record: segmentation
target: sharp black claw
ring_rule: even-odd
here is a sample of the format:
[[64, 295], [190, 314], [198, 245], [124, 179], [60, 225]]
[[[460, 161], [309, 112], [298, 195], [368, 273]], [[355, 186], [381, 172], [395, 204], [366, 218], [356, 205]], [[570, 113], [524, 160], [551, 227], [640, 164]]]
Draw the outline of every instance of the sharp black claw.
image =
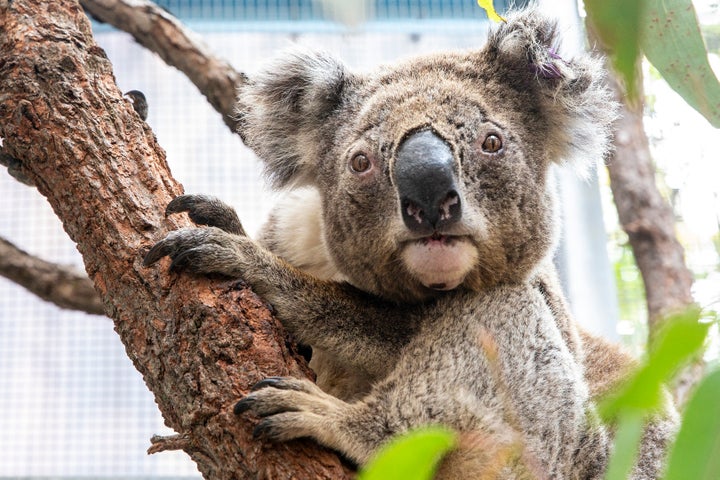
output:
[[261, 421], [253, 430], [253, 439], [257, 440], [260, 439], [270, 439], [272, 436], [271, 431], [272, 433], [272, 428], [267, 421]]
[[163, 242], [159, 242], [153, 246], [145, 256], [143, 260], [143, 266], [147, 267], [155, 263], [169, 253], [167, 248], [167, 244]]
[[186, 269], [190, 264], [190, 258], [194, 253], [194, 249], [190, 249], [182, 252], [174, 256], [171, 263], [169, 270], [175, 272]]
[[165, 216], [169, 216], [170, 214], [184, 212], [188, 211], [192, 207], [194, 195], [185, 194], [176, 197], [168, 204], [165, 210]]
[[283, 379], [282, 377], [269, 377], [264, 379], [257, 383], [252, 387], [251, 391], [255, 391], [259, 390], [263, 388], [272, 387], [277, 387], [278, 385]]
[[251, 409], [254, 403], [254, 399], [247, 397], [242, 399], [236, 403], [233, 410], [234, 414], [238, 415], [242, 414]]

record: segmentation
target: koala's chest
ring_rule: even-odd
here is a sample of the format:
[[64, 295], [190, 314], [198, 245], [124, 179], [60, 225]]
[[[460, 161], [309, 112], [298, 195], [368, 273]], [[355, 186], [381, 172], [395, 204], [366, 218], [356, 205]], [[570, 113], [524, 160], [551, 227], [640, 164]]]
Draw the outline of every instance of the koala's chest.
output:
[[404, 351], [393, 375], [417, 386], [417, 391], [422, 391], [423, 385], [433, 385], [432, 391], [436, 393], [437, 399], [429, 397], [427, 403], [441, 402], [439, 408], [444, 409], [446, 404], [455, 404], [462, 410], [472, 412], [468, 418], [482, 416], [477, 412], [500, 411], [508, 407], [514, 410], [523, 409], [527, 403], [526, 399], [535, 395], [533, 391], [546, 391], [561, 397], [571, 387], [577, 384], [580, 370], [561, 337], [551, 317], [544, 309], [513, 307], [484, 310], [473, 308], [458, 309], [453, 315], [444, 316], [433, 322], [427, 322], [417, 336], [413, 338]]

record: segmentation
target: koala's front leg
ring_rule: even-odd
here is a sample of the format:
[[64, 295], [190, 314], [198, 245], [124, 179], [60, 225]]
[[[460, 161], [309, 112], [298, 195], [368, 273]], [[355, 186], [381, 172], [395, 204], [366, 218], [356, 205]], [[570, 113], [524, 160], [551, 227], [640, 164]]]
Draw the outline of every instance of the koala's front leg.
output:
[[252, 284], [252, 278], [245, 278], [252, 275], [250, 266], [259, 255], [258, 248], [251, 239], [242, 235], [234, 235], [214, 226], [204, 228], [183, 228], [171, 232], [163, 239], [154, 245], [146, 255], [142, 263], [146, 266], [150, 266], [167, 255], [172, 261], [170, 270], [183, 270], [199, 274], [220, 274], [234, 278], [243, 278]]
[[236, 404], [234, 410], [236, 414], [251, 412], [262, 418], [253, 431], [254, 437], [276, 442], [283, 442], [299, 438], [310, 438], [327, 447], [342, 453], [350, 459], [361, 465], [366, 463], [379, 446], [388, 440], [391, 434], [380, 427], [381, 416], [368, 411], [368, 406], [361, 402], [349, 404], [326, 393], [310, 381], [286, 377], [271, 377], [256, 384], [251, 393]]
[[147, 267], [166, 256], [172, 258], [171, 269], [201, 274], [220, 274], [233, 278], [242, 278], [261, 296], [273, 306], [278, 317], [298, 342], [315, 346], [330, 352], [351, 368], [360, 368], [372, 378], [384, 376], [401, 349], [418, 329], [418, 319], [412, 315], [411, 309], [399, 309], [346, 285], [319, 280], [296, 269], [246, 236], [233, 234], [216, 227], [186, 228], [171, 232], [148, 251], [143, 262]]

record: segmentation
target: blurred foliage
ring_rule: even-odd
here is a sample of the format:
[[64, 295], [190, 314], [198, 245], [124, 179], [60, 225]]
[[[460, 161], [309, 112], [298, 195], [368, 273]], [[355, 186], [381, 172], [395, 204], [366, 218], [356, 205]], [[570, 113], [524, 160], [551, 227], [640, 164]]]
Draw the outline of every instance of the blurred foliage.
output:
[[716, 370], [706, 376], [697, 389], [686, 407], [681, 428], [669, 456], [668, 468], [664, 480], [683, 480], [687, 479], [708, 480], [716, 480], [720, 478], [720, 416], [719, 412], [720, 386], [720, 370]]
[[358, 480], [383, 480], [392, 479], [415, 480], [431, 480], [441, 459], [444, 455], [455, 447], [457, 439], [453, 431], [438, 427], [428, 427], [415, 430], [396, 437], [387, 445], [381, 449], [375, 457], [358, 475]]
[[624, 78], [627, 92], [630, 98], [636, 98], [637, 92], [636, 71], [640, 54], [640, 26], [642, 15], [641, 9], [644, 1], [630, 0], [585, 0], [585, 8], [587, 12], [589, 25], [602, 42], [605, 50], [610, 55], [614, 69]]
[[[718, 320], [714, 314], [702, 311], [697, 307], [691, 307], [687, 311], [667, 318], [650, 346], [645, 362], [621, 385], [599, 404], [599, 412], [606, 422], [613, 422], [617, 425], [614, 446], [605, 480], [626, 480], [635, 461], [644, 423], [654, 415], [658, 415], [670, 400], [665, 387], [685, 364], [702, 355], [709, 329]], [[688, 478], [708, 480], [720, 478], [717, 455], [697, 456], [698, 451], [720, 453], [720, 421], [717, 416], [719, 392], [715, 373], [704, 379], [690, 401], [684, 413], [681, 431], [669, 457], [668, 475], [680, 475], [666, 478]], [[703, 422], [698, 417], [703, 415], [710, 420]], [[693, 470], [686, 470], [689, 463], [693, 463]], [[697, 476], [690, 472], [699, 472]]]
[[647, 326], [647, 309], [644, 285], [640, 271], [636, 264], [632, 249], [627, 239], [627, 235], [622, 230], [614, 230], [608, 243], [608, 254], [612, 263], [618, 304], [620, 321], [617, 326], [617, 331], [624, 345], [636, 355], [644, 354], [648, 331]]

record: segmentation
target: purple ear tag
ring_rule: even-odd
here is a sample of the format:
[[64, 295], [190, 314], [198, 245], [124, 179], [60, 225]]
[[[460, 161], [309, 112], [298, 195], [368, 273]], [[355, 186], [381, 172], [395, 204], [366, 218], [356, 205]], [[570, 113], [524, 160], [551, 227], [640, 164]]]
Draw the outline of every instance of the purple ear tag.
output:
[[[537, 75], [543, 78], [550, 79], [558, 79], [563, 77], [562, 73], [554, 61], [541, 64], [536, 64], [534, 63], [529, 65], [530, 70]], [[567, 64], [557, 53], [554, 48], [548, 48], [548, 56], [552, 59]]]

